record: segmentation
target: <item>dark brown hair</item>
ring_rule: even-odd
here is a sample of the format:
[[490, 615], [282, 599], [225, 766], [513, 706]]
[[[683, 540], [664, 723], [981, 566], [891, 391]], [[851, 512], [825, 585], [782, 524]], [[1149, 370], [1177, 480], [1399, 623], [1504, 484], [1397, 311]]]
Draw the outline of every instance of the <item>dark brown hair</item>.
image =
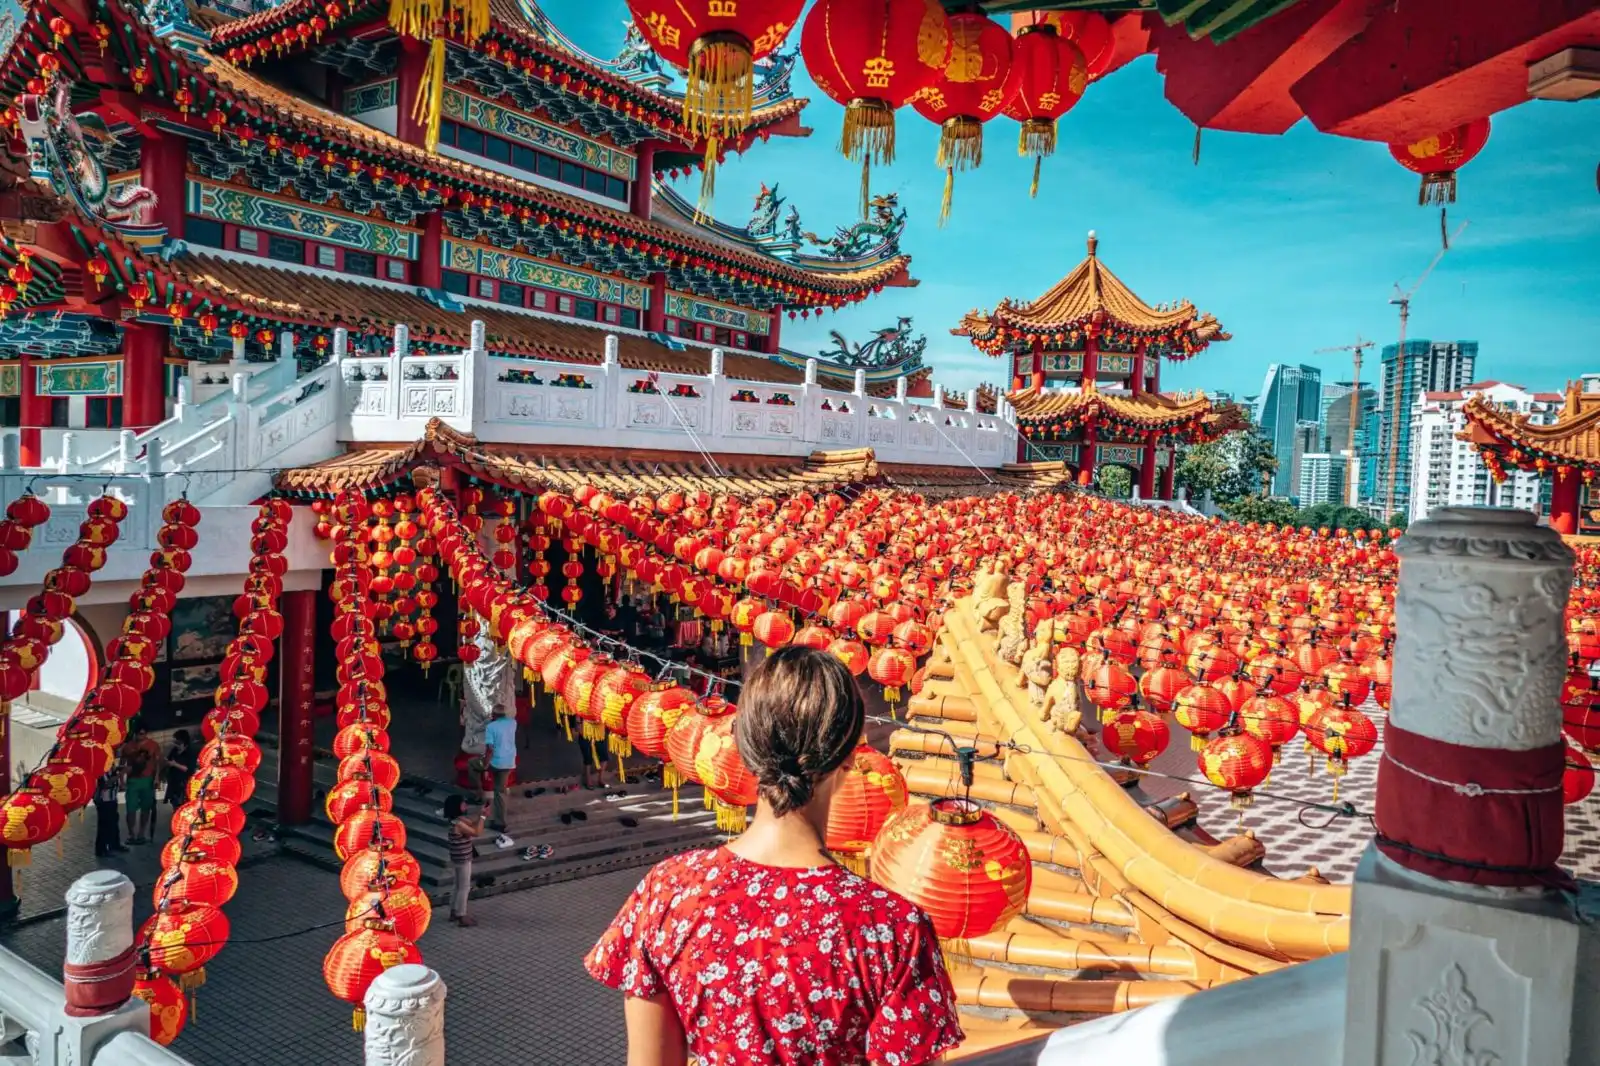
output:
[[817, 781], [841, 767], [863, 736], [866, 708], [850, 670], [830, 654], [810, 647], [787, 646], [771, 654], [743, 685], [734, 730], [739, 753], [760, 784], [760, 794], [779, 816], [807, 805], [813, 797]]

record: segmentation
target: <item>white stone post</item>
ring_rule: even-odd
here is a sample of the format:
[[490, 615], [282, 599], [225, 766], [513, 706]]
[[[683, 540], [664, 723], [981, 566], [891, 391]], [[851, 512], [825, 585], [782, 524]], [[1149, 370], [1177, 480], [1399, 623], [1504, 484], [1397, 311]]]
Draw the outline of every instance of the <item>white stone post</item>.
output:
[[903, 405], [907, 402], [908, 394], [908, 382], [906, 377], [902, 376], [896, 379], [894, 400], [897, 404]]
[[860, 398], [866, 397], [866, 373], [865, 369], [858, 369], [854, 371], [853, 390], [853, 394]]
[[1444, 507], [1400, 539], [1393, 694], [1375, 805], [1376, 839], [1362, 859], [1354, 884], [1343, 1066], [1404, 1066], [1410, 1064], [1540, 1066], [1597, 1062], [1597, 1012], [1575, 990], [1596, 979], [1600, 945], [1559, 884], [1555, 863], [1562, 850], [1564, 748], [1559, 697], [1567, 660], [1562, 618], [1573, 580], [1574, 553], [1527, 511]]
[[403, 323], [397, 323], [394, 328], [393, 343], [387, 369], [389, 379], [387, 408], [386, 413], [389, 418], [399, 421], [403, 416], [402, 405], [403, 361], [409, 353], [409, 327]]
[[627, 389], [620, 364], [620, 339], [615, 334], [607, 334], [605, 338], [598, 387], [601, 391], [596, 399], [596, 420], [600, 428], [627, 426], [629, 417]]
[[703, 443], [714, 453], [721, 449], [712, 442], [720, 439], [734, 424], [733, 414], [730, 409], [731, 385], [726, 377], [724, 351], [719, 347], [712, 347], [709, 356], [705, 407], [706, 423], [700, 433]]
[[349, 338], [349, 330], [344, 327], [337, 327], [334, 331], [333, 337], [332, 356], [334, 362], [341, 362], [348, 356]]
[[462, 353], [462, 363], [458, 385], [460, 427], [463, 432], [474, 433], [476, 420], [484, 416], [486, 408], [486, 384], [488, 373], [485, 324], [480, 320], [472, 320], [470, 327], [469, 347]]
[[364, 1042], [366, 1066], [445, 1066], [444, 1010], [447, 988], [441, 977], [433, 970], [419, 964], [402, 964], [384, 971], [369, 986], [363, 1002], [366, 1015]]
[[133, 883], [124, 873], [102, 868], [78, 878], [67, 890], [67, 942], [63, 970], [67, 1014], [76, 1017], [105, 1014], [115, 1010], [129, 999], [134, 984], [136, 960], [133, 939]]
[[0, 437], [0, 470], [20, 470], [21, 466], [20, 457], [20, 437], [15, 433], [7, 433]]
[[60, 454], [58, 462], [60, 472], [66, 474], [77, 459], [76, 452], [76, 435], [71, 432], [64, 432], [61, 437]]
[[[284, 329], [279, 334], [279, 361], [291, 364], [295, 362], [296, 353], [294, 332], [289, 329]], [[298, 376], [298, 369], [296, 365], [294, 373], [288, 375], [291, 381]]]

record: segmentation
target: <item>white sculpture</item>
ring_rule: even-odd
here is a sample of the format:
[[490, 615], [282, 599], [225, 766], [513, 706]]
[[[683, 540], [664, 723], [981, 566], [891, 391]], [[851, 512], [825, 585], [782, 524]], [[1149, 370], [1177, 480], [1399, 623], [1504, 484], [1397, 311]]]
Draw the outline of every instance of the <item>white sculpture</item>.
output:
[[431, 969], [417, 964], [402, 964], [384, 971], [370, 985], [363, 1000], [366, 1017], [364, 1041], [366, 1066], [445, 1066], [444, 1007], [447, 989], [441, 977]]
[[470, 754], [481, 754], [485, 749], [485, 732], [487, 724], [497, 706], [509, 710], [513, 707], [515, 672], [509, 654], [490, 640], [485, 628], [481, 627], [474, 640], [479, 650], [479, 658], [466, 668], [462, 719], [463, 735], [461, 749]]

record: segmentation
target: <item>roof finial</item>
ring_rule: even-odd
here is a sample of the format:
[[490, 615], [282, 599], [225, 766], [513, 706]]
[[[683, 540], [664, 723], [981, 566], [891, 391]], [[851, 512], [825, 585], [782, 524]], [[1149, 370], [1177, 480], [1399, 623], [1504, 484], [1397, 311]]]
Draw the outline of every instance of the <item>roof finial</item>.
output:
[[1095, 257], [1098, 242], [1095, 230], [1089, 230], [1087, 237], [1087, 252], [1089, 257]]

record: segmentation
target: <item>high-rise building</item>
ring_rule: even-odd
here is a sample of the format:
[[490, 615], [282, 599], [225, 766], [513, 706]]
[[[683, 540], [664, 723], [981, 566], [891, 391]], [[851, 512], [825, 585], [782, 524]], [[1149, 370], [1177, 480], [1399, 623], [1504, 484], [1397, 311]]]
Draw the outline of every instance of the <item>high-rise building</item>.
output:
[[[1354, 383], [1345, 381], [1323, 385], [1322, 394], [1322, 450], [1345, 461], [1347, 467], [1339, 473], [1340, 482], [1347, 493], [1353, 486], [1357, 491], [1353, 497], [1341, 496], [1337, 502], [1356, 502], [1360, 500], [1361, 459], [1369, 450], [1368, 428], [1362, 414], [1368, 406], [1376, 403], [1376, 389], [1364, 382], [1354, 403], [1355, 429], [1354, 436], [1350, 433], [1353, 413], [1351, 396], [1355, 391]], [[1348, 470], [1351, 454], [1356, 457], [1356, 471]]]
[[1298, 505], [1304, 508], [1326, 503], [1343, 503], [1348, 455], [1342, 452], [1338, 453], [1316, 452], [1301, 456], [1300, 476], [1298, 488]]
[[1372, 482], [1366, 487], [1374, 513], [1385, 516], [1392, 512], [1408, 513], [1410, 505], [1412, 413], [1420, 394], [1428, 392], [1459, 392], [1473, 380], [1478, 347], [1476, 341], [1440, 342], [1422, 339], [1406, 341], [1403, 359], [1398, 344], [1383, 348], [1377, 400], [1378, 420]]
[[[1280, 465], [1270, 484], [1271, 495], [1288, 497], [1296, 494], [1298, 487], [1298, 456], [1304, 452], [1302, 433], [1306, 424], [1321, 425], [1321, 384], [1319, 368], [1302, 365], [1270, 364], [1260, 393], [1256, 398], [1254, 416], [1259, 433], [1272, 444]], [[1319, 441], [1308, 450], [1319, 450]]]
[[1469, 384], [1460, 390], [1421, 393], [1414, 405], [1410, 427], [1413, 446], [1408, 462], [1412, 489], [1407, 515], [1412, 523], [1427, 517], [1436, 508], [1447, 506], [1492, 506], [1517, 508], [1544, 515], [1549, 513], [1549, 479], [1532, 471], [1509, 470], [1505, 482], [1495, 483], [1474, 445], [1458, 437], [1467, 425], [1461, 409], [1475, 395], [1508, 411], [1528, 416], [1534, 424], [1552, 424], [1562, 410], [1564, 398], [1560, 393], [1531, 393], [1519, 386], [1492, 381]]

